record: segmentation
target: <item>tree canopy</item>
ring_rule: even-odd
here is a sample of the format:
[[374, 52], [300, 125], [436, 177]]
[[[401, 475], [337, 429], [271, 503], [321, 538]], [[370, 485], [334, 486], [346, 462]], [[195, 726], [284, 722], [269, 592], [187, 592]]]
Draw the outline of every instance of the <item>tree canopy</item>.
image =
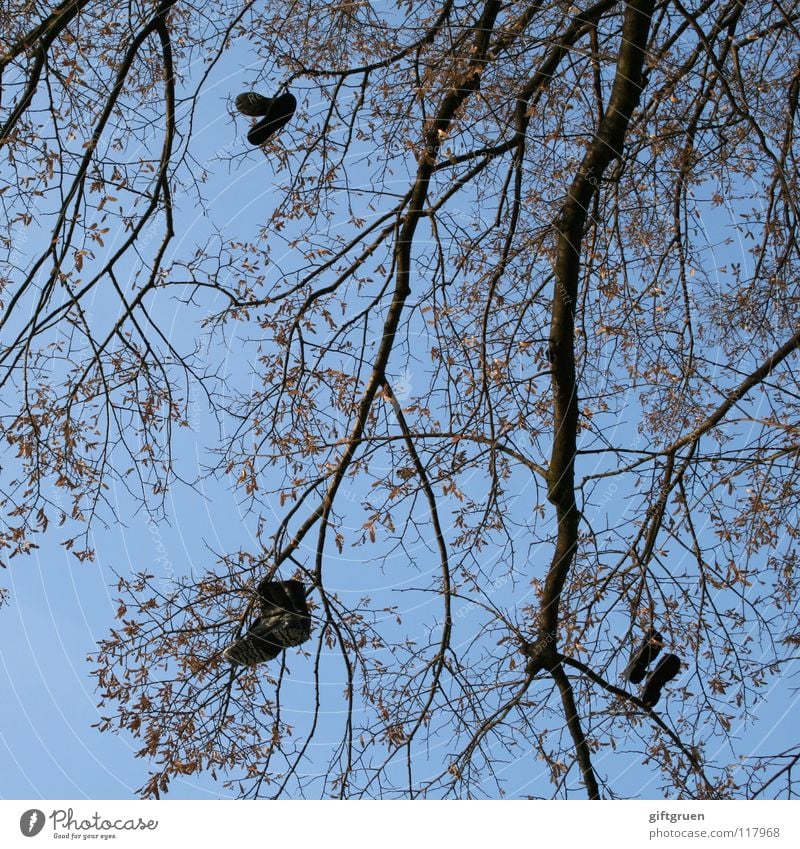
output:
[[[99, 729], [134, 735], [148, 766], [141, 793], [158, 798], [176, 776], [209, 773], [246, 796], [459, 797], [513, 795], [612, 798], [622, 764], [641, 763], [667, 797], [716, 798], [790, 797], [800, 743], [754, 751], [740, 734], [767, 698], [785, 698], [800, 636], [797, 551], [800, 441], [797, 109], [800, 4], [792, 0], [598, 0], [386, 2], [169, 0], [13, 2], [0, 5], [0, 250], [0, 437], [2, 442], [0, 559], [11, 567], [45, 535], [56, 535], [85, 564], [97, 560], [90, 529], [142, 509], [161, 522], [173, 492], [189, 498], [210, 479], [229, 489], [254, 540], [165, 580], [147, 567], [118, 577], [119, 612], [92, 660], [103, 717]], [[311, 639], [264, 666], [234, 668], [221, 654], [251, 621], [259, 581], [303, 580], [314, 620]], [[651, 627], [682, 665], [653, 706], [620, 674]], [[237, 113], [234, 98], [248, 90], [297, 98], [290, 122], [257, 149], [245, 142], [253, 121]], [[184, 460], [187, 432], [203, 439], [203, 473], [187, 478]]]

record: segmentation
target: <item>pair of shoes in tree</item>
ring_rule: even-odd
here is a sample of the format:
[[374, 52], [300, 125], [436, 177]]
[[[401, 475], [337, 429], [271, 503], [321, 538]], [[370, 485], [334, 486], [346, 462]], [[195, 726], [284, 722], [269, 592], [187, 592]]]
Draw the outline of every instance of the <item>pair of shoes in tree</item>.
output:
[[[631, 657], [630, 661], [622, 676], [634, 684], [638, 684], [643, 680], [650, 665], [656, 658], [664, 645], [663, 637], [658, 631], [651, 627], [640, 645]], [[667, 654], [658, 663], [648, 678], [641, 696], [643, 702], [650, 707], [654, 706], [659, 700], [663, 686], [678, 675], [681, 665], [680, 658], [674, 654]]]
[[257, 588], [261, 609], [260, 615], [250, 626], [247, 632], [224, 650], [223, 657], [233, 664], [251, 666], [274, 659], [283, 649], [301, 644], [311, 637], [311, 618], [307, 604], [305, 585], [300, 581], [271, 581], [264, 579]]
[[263, 145], [271, 137], [286, 125], [293, 116], [297, 105], [296, 98], [289, 92], [271, 98], [265, 97], [255, 92], [246, 92], [236, 96], [235, 105], [239, 112], [250, 117], [264, 116], [251, 129], [247, 135], [248, 143], [257, 146]]

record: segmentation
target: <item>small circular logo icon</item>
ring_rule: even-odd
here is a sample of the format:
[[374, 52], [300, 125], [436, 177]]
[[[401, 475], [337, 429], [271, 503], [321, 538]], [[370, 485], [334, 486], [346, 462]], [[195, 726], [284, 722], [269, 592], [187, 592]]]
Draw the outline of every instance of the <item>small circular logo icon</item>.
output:
[[20, 829], [23, 835], [29, 837], [33, 837], [39, 834], [43, 828], [45, 823], [45, 815], [41, 810], [35, 809], [30, 809], [22, 814], [20, 821]]

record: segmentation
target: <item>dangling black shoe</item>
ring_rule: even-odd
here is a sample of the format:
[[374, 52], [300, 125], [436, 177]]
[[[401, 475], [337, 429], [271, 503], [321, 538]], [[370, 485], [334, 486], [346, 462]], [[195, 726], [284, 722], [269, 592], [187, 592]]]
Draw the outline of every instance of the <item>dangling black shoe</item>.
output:
[[[293, 116], [297, 105], [296, 99], [292, 94], [287, 92], [277, 97], [269, 99], [269, 103], [264, 113], [254, 113], [264, 115], [263, 119], [254, 125], [247, 135], [248, 142], [255, 146], [263, 145], [276, 133], [286, 125]], [[262, 108], [255, 105], [250, 108]]]
[[681, 667], [681, 659], [676, 655], [667, 653], [657, 665], [649, 677], [641, 696], [642, 700], [647, 706], [652, 707], [657, 703], [660, 697], [663, 686], [679, 674]]
[[628, 665], [621, 676], [634, 684], [638, 684], [644, 679], [647, 669], [659, 654], [663, 645], [663, 636], [657, 631], [651, 627], [640, 645], [631, 657]]
[[306, 599], [305, 585], [299, 580], [279, 581], [264, 581], [259, 584], [257, 591], [262, 600], [262, 616], [275, 615], [280, 616], [280, 622], [275, 629], [276, 638], [284, 648], [301, 644], [310, 638], [311, 628], [311, 618]]
[[240, 113], [249, 117], [258, 117], [266, 115], [271, 106], [273, 99], [265, 97], [255, 92], [245, 92], [238, 95], [235, 99], [235, 106]]
[[299, 581], [275, 581], [263, 580], [256, 589], [261, 603], [261, 614], [250, 626], [246, 634], [235, 641], [222, 652], [225, 659], [234, 664], [252, 666], [274, 659], [285, 648], [302, 644], [311, 637], [311, 619], [306, 600], [305, 586]]
[[223, 657], [231, 663], [237, 665], [254, 666], [273, 659], [278, 656], [284, 647], [276, 635], [276, 625], [280, 625], [280, 619], [274, 616], [269, 618], [260, 617], [251, 624], [246, 634], [235, 641], [223, 651]]

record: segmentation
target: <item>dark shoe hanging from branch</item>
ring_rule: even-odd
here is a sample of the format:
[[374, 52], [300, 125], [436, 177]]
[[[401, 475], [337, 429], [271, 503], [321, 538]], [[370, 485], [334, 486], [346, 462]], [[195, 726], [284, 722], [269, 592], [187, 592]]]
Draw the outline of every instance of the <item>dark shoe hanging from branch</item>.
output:
[[663, 645], [663, 636], [657, 631], [651, 627], [640, 645], [631, 657], [628, 665], [621, 676], [634, 684], [638, 684], [644, 679], [647, 669], [659, 654]]
[[264, 116], [251, 129], [247, 135], [248, 142], [256, 146], [262, 145], [287, 124], [294, 114], [297, 104], [296, 98], [288, 92], [273, 98], [267, 98], [255, 92], [246, 92], [237, 96], [235, 100], [236, 107], [242, 114], [252, 117]]
[[299, 581], [275, 581], [263, 580], [256, 590], [261, 604], [261, 614], [250, 626], [246, 634], [227, 647], [223, 653], [224, 658], [234, 664], [252, 666], [274, 659], [285, 648], [302, 644], [311, 637], [311, 619], [306, 600], [305, 585]]
[[249, 117], [260, 117], [266, 115], [272, 102], [273, 98], [264, 97], [256, 92], [245, 92], [238, 95], [235, 99], [235, 106], [240, 113]]
[[657, 665], [649, 677], [641, 696], [642, 700], [647, 706], [652, 707], [657, 703], [660, 697], [663, 686], [679, 674], [681, 666], [681, 659], [676, 655], [667, 653]]

